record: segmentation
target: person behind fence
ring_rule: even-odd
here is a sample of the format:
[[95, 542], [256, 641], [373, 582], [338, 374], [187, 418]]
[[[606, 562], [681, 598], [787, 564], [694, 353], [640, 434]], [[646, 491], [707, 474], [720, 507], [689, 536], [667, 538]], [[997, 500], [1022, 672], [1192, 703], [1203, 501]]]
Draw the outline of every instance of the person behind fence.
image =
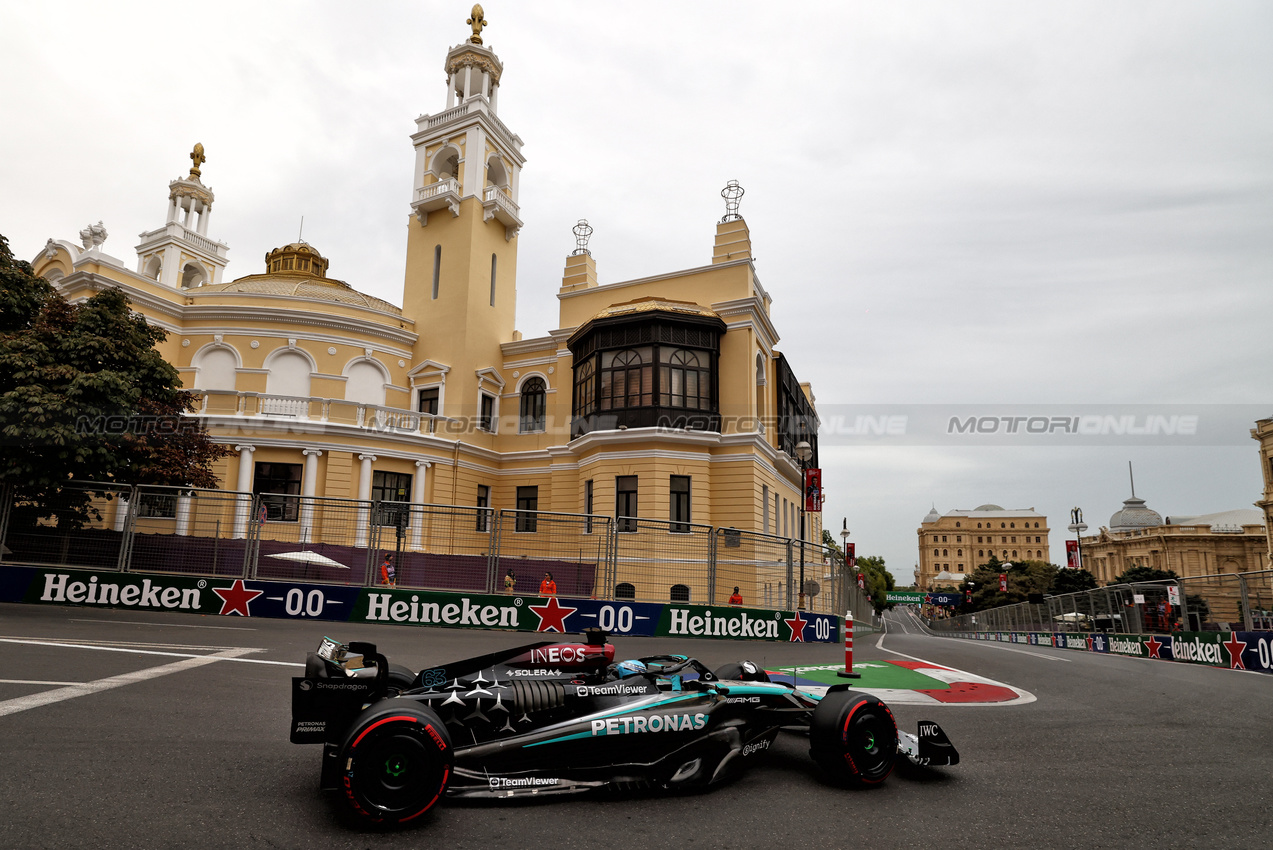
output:
[[553, 596], [557, 595], [557, 587], [551, 572], [545, 572], [544, 578], [541, 582], [539, 592], [541, 596]]
[[516, 578], [513, 569], [509, 568], [503, 580], [505, 594], [510, 594], [511, 596], [515, 591]]
[[386, 555], [380, 567], [381, 577], [381, 583], [385, 585], [392, 586], [396, 586], [396, 574], [394, 560], [394, 555], [391, 553]]
[[728, 598], [728, 604], [735, 606], [740, 606], [743, 604], [743, 600], [740, 594], [740, 587], [734, 586], [732, 595]]

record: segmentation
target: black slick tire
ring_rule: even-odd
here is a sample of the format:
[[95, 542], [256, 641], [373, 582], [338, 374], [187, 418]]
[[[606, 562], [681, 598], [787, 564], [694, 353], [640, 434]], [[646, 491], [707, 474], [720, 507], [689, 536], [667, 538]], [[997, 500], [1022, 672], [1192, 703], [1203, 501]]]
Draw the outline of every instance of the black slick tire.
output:
[[434, 807], [445, 793], [453, 765], [453, 749], [446, 727], [432, 710], [408, 699], [385, 699], [358, 715], [345, 737], [340, 754], [341, 784], [338, 797], [358, 821], [371, 826], [395, 827], [411, 823]]
[[832, 691], [825, 696], [815, 710], [810, 729], [810, 755], [836, 783], [857, 787], [879, 786], [892, 773], [897, 757], [898, 734], [895, 720], [887, 706], [876, 697], [853, 691]]

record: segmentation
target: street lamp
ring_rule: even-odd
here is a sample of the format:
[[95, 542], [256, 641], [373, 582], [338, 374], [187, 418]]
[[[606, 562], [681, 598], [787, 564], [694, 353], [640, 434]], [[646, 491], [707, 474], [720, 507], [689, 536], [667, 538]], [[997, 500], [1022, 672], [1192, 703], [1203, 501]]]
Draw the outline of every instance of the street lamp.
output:
[[807, 497], [805, 482], [805, 472], [808, 463], [813, 457], [812, 446], [806, 441], [802, 440], [795, 445], [795, 453], [801, 472], [801, 478], [799, 510], [800, 564], [798, 610], [805, 610], [805, 560], [804, 545], [806, 533], [805, 528], [805, 504]]
[[1083, 521], [1082, 512], [1080, 508], [1076, 507], [1071, 510], [1071, 523], [1068, 527], [1068, 530], [1076, 534], [1076, 543], [1077, 561], [1075, 569], [1082, 569], [1081, 542], [1081, 535], [1088, 527]]
[[[842, 552], [844, 559], [845, 567], [846, 581], [856, 581], [854, 565], [850, 563], [848, 544], [848, 540], [850, 536], [850, 532], [847, 528], [847, 516], [842, 521], [842, 530], [840, 533], [842, 540]], [[847, 599], [848, 594], [841, 591], [843, 598]]]

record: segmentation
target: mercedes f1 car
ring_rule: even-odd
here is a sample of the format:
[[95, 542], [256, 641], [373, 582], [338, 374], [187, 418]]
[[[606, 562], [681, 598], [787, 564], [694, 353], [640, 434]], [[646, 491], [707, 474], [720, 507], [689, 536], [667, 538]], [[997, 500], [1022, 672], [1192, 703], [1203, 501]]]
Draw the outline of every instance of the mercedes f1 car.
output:
[[954, 765], [959, 754], [936, 723], [921, 721], [917, 736], [899, 731], [888, 707], [876, 697], [840, 686], [807, 690], [770, 680], [766, 672], [747, 660], [712, 670], [686, 655], [655, 656], [614, 663], [615, 649], [602, 632], [593, 630], [580, 642], [541, 642], [414, 672], [388, 662], [371, 643], [342, 644], [327, 637], [307, 660], [305, 676], [293, 679], [291, 742], [323, 744], [321, 784], [360, 820], [379, 826], [409, 825], [445, 797], [511, 797], [573, 793], [602, 789], [706, 787], [735, 776], [769, 748], [780, 730], [808, 733], [811, 757], [834, 782], [857, 787], [881, 784], [892, 772], [899, 753], [918, 765]]

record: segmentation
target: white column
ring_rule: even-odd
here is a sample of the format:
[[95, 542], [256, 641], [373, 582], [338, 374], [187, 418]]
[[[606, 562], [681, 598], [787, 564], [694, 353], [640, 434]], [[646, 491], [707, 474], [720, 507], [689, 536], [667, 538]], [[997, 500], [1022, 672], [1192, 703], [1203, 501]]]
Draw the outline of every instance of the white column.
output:
[[124, 529], [130, 507], [130, 501], [126, 498], [120, 497], [117, 502], [113, 526], [113, 530], [121, 533]]
[[453, 74], [448, 76], [447, 81], [447, 99], [446, 108], [449, 109], [455, 105], [455, 78]]
[[[370, 499], [372, 478], [372, 465], [376, 459], [376, 455], [368, 454], [359, 454], [358, 458], [361, 462], [357, 498], [365, 502]], [[367, 547], [369, 539], [369, 507], [361, 504], [358, 509], [355, 547]]]
[[305, 459], [304, 463], [302, 487], [302, 497], [300, 515], [300, 542], [304, 544], [312, 541], [313, 514], [313, 504], [312, 499], [316, 493], [317, 473], [317, 459], [324, 453], [320, 450], [306, 449], [302, 453]]
[[472, 66], [470, 65], [465, 67], [464, 72], [463, 98], [466, 99], [472, 94], [472, 85], [471, 81], [472, 71]]
[[[411, 501], [414, 505], [422, 504], [425, 500], [427, 472], [431, 465], [429, 461], [416, 461], [417, 472], [413, 482]], [[409, 544], [410, 548], [416, 550], [421, 549], [424, 519], [424, 514], [421, 509], [413, 507], [411, 513]]]
[[178, 198], [174, 195], [170, 200], [168, 213], [166, 221], [169, 222], [175, 222], [179, 220], [179, 210], [180, 210]]
[[489, 99], [490, 95], [490, 77], [489, 72], [484, 70], [482, 73], [482, 94]]
[[[252, 484], [253, 474], [252, 457], [255, 447], [250, 445], [236, 445], [234, 449], [240, 453], [238, 476], [236, 490], [241, 493], [245, 494], [250, 492]], [[236, 507], [234, 527], [234, 538], [245, 538], [252, 499], [249, 495], [240, 495]]]
[[202, 207], [200, 214], [198, 232], [200, 234], [206, 236], [209, 222], [211, 209], [209, 205], [205, 203]]
[[176, 528], [175, 533], [179, 536], [187, 536], [189, 532], [189, 527], [191, 498], [187, 490], [177, 497], [176, 516]]
[[491, 88], [490, 100], [492, 113], [496, 113], [497, 109], [498, 94], [499, 88], [498, 84], [493, 84]]

